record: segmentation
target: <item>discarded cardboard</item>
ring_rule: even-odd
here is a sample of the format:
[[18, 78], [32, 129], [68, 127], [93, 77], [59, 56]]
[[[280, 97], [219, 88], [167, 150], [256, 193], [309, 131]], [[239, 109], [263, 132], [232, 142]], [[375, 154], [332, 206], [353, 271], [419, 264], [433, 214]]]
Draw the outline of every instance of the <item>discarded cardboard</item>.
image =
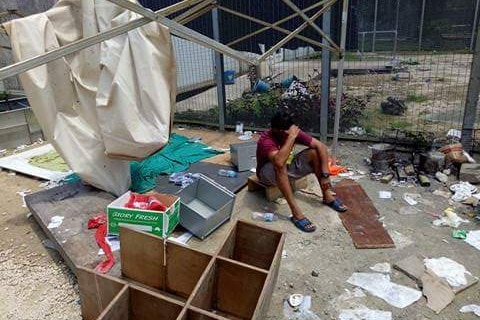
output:
[[427, 307], [433, 310], [438, 314], [453, 301], [455, 297], [455, 293], [449, 285], [442, 279], [427, 270], [421, 277], [421, 281], [423, 285], [423, 293], [427, 299]]
[[461, 165], [461, 167], [459, 177], [460, 181], [466, 181], [473, 184], [479, 184], [480, 182], [480, 164], [472, 163], [465, 163]]
[[115, 200], [107, 206], [108, 228], [108, 233], [112, 235], [118, 235], [120, 226], [128, 226], [138, 230], [149, 232], [161, 236], [166, 237], [173, 231], [180, 221], [180, 198], [176, 196], [152, 192], [146, 193], [152, 195], [168, 207], [165, 212], [130, 208], [123, 207], [130, 197], [131, 192], [129, 191]]

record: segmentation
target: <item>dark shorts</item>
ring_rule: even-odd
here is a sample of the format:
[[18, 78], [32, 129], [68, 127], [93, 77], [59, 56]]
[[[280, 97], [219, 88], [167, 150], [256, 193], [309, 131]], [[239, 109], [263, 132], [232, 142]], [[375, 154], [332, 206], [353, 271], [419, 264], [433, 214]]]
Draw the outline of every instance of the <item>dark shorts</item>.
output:
[[[308, 151], [306, 151], [310, 149], [306, 149], [295, 155], [292, 161], [287, 167], [288, 175], [290, 179], [298, 179], [303, 177], [314, 172], [314, 171], [309, 162], [308, 157]], [[257, 174], [258, 177], [261, 182], [267, 185], [276, 185], [276, 174], [274, 166], [270, 161], [263, 166]]]

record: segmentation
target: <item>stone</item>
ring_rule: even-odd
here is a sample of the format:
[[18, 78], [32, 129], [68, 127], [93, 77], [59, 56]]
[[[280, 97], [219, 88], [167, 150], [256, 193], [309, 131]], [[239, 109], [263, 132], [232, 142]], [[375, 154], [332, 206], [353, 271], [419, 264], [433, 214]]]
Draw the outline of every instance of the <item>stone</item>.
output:
[[315, 277], [319, 277], [319, 273], [317, 271], [313, 270], [311, 273], [312, 276]]

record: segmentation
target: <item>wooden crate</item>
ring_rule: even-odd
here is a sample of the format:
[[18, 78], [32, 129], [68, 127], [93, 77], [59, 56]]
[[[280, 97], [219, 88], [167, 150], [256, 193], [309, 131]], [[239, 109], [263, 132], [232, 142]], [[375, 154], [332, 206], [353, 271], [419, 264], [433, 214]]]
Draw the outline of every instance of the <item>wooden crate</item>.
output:
[[283, 233], [247, 222], [237, 221], [228, 234], [218, 253], [212, 256], [153, 235], [124, 227], [120, 228], [122, 279], [117, 279], [82, 268], [79, 269], [79, 281], [82, 303], [82, 314], [85, 320], [108, 320], [112, 319], [139, 320], [162, 319], [189, 320], [264, 319], [269, 305], [269, 301], [276, 283], [285, 237]]

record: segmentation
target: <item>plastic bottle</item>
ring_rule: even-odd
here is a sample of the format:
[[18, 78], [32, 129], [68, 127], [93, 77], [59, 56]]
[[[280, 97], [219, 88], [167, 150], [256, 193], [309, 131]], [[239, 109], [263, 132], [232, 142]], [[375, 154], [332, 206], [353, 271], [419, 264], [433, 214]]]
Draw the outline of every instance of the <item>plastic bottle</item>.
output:
[[259, 212], [252, 212], [252, 219], [267, 222], [271, 222], [276, 221], [278, 220], [278, 216], [274, 213], [266, 212], [265, 213]]
[[227, 177], [234, 178], [238, 176], [238, 173], [232, 170], [230, 170], [220, 169], [218, 172], [219, 175], [222, 176]]

